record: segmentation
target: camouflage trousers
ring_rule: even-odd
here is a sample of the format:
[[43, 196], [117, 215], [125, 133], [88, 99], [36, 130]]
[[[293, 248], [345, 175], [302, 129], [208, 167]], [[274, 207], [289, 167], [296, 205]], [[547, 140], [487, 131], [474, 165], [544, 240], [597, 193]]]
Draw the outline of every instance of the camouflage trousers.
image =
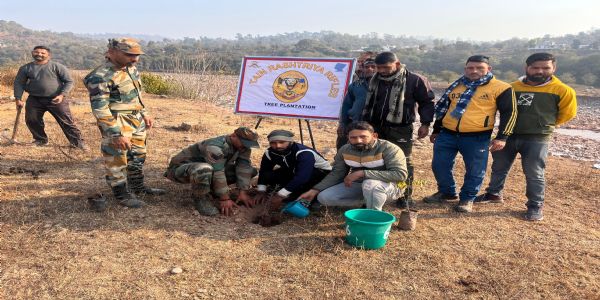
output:
[[130, 114], [122, 113], [118, 113], [114, 115], [124, 137], [128, 138], [131, 143], [131, 150], [125, 150], [116, 149], [112, 143], [112, 138], [103, 133], [101, 145], [101, 151], [103, 155], [106, 171], [106, 182], [112, 187], [126, 183], [128, 181], [139, 179], [143, 180], [143, 165], [145, 161], [147, 152], [146, 145], [146, 126], [141, 113]]
[[[175, 182], [182, 183], [191, 183], [192, 192], [195, 196], [199, 196], [209, 194], [211, 191], [211, 186], [213, 175], [213, 167], [207, 163], [194, 162], [190, 163], [186, 163], [170, 167], [165, 173], [164, 176]], [[232, 184], [237, 181], [236, 170], [236, 165], [229, 164], [224, 168], [227, 184]], [[251, 177], [257, 176], [258, 170], [253, 167]]]

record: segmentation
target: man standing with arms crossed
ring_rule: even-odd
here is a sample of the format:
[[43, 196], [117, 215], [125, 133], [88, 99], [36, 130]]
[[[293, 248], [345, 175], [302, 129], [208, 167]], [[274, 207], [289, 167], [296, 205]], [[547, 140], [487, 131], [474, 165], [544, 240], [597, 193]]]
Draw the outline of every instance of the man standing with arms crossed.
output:
[[[16, 100], [17, 109], [21, 109], [25, 104], [26, 110], [25, 122], [33, 136], [35, 145], [40, 146], [44, 146], [48, 144], [48, 137], [44, 130], [44, 126], [43, 116], [47, 110], [54, 117], [61, 128], [72, 147], [83, 149], [85, 148], [81, 136], [80, 130], [75, 126], [73, 118], [71, 114], [68, 102], [65, 98], [74, 85], [68, 70], [64, 65], [50, 60], [51, 56], [51, 52], [49, 48], [45, 46], [35, 46], [32, 52], [33, 62], [27, 64], [19, 68], [17, 75], [14, 82], [14, 96]], [[25, 91], [29, 93], [26, 103], [22, 100], [22, 96]]]
[[[101, 151], [104, 157], [107, 172], [106, 179], [115, 197], [121, 205], [133, 208], [143, 207], [146, 203], [137, 198], [135, 194], [161, 195], [167, 192], [165, 190], [147, 187], [144, 183], [143, 165], [146, 157], [146, 130], [152, 128], [154, 122], [141, 100], [141, 80], [135, 64], [139, 61], [139, 56], [143, 54], [141, 47], [135, 40], [129, 38], [109, 39], [106, 63], [96, 68], [84, 78], [84, 82], [89, 92], [93, 115], [96, 117], [98, 126], [102, 134]], [[92, 208], [98, 211], [102, 211], [107, 207], [104, 199], [92, 201]]]
[[493, 160], [491, 177], [487, 192], [478, 196], [474, 202], [486, 203], [490, 202], [503, 203], [503, 198], [501, 194], [505, 181], [518, 152], [521, 156], [523, 171], [526, 178], [527, 211], [525, 218], [531, 221], [541, 221], [543, 217], [545, 178], [544, 174], [550, 137], [555, 127], [567, 122], [576, 116], [577, 108], [576, 94], [573, 89], [560, 81], [554, 74], [556, 70], [556, 58], [550, 53], [534, 53], [526, 59], [525, 76], [512, 83], [517, 99], [518, 116], [513, 134], [507, 139], [505, 147], [501, 150], [492, 153]]

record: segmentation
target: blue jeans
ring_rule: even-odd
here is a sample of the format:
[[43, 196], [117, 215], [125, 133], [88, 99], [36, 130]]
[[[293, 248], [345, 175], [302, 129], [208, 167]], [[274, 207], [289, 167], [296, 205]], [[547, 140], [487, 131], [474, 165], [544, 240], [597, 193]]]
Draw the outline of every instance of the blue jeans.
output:
[[460, 201], [473, 201], [479, 191], [484, 179], [488, 160], [488, 151], [491, 133], [486, 133], [471, 135], [455, 134], [442, 130], [437, 137], [434, 144], [434, 151], [432, 163], [432, 169], [438, 185], [438, 191], [448, 195], [456, 195], [456, 185], [453, 174], [455, 159], [458, 152], [463, 156], [466, 172], [464, 178], [464, 182], [459, 195]]
[[516, 157], [517, 153], [521, 153], [522, 166], [526, 179], [526, 196], [528, 200], [526, 205], [529, 207], [542, 207], [544, 202], [545, 178], [544, 174], [549, 142], [547, 138], [539, 136], [510, 136], [507, 140], [506, 146], [501, 151], [497, 151], [492, 153], [493, 158], [491, 180], [487, 189], [487, 193], [495, 195], [499, 195], [503, 189], [506, 178]]

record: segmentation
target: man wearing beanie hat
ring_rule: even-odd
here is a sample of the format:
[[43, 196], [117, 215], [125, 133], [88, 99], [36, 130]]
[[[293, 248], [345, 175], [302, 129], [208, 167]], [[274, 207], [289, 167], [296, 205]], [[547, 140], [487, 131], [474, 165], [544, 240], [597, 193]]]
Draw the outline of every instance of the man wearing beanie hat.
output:
[[272, 190], [276, 185], [280, 187], [271, 198], [271, 210], [277, 210], [280, 208], [281, 204], [284, 199], [295, 200], [301, 194], [307, 191], [314, 185], [319, 182], [328, 174], [331, 169], [331, 165], [315, 150], [304, 145], [294, 142], [294, 134], [286, 130], [274, 130], [267, 136], [270, 146], [265, 152], [262, 157], [259, 174], [257, 191], [258, 189], [259, 193], [255, 199], [260, 202], [266, 198], [266, 192], [269, 186]]
[[[255, 202], [247, 193], [252, 177], [256, 176], [257, 170], [251, 166], [251, 148], [259, 148], [257, 133], [246, 127], [239, 127], [233, 133], [208, 139], [189, 146], [171, 158], [164, 176], [177, 183], [191, 183], [192, 196], [196, 210], [202, 215], [211, 216], [221, 213], [227, 216], [231, 216], [236, 205], [231, 198], [229, 184], [236, 183], [240, 191], [237, 200], [242, 202], [249, 207], [253, 206]], [[219, 199], [219, 208], [215, 207], [211, 202], [210, 192]]]
[[361, 67], [359, 72], [357, 72], [358, 79], [353, 82], [349, 85], [341, 107], [337, 133], [336, 148], [339, 149], [348, 142], [347, 137], [346, 128], [350, 123], [362, 120], [362, 114], [368, 90], [369, 81], [376, 72], [376, 66], [374, 58], [369, 57], [358, 63]]
[[[124, 206], [136, 208], [146, 204], [135, 195], [159, 195], [164, 194], [165, 190], [147, 187], [144, 183], [143, 167], [146, 157], [146, 131], [153, 127], [153, 120], [142, 101], [142, 91], [140, 75], [135, 65], [144, 53], [136, 40], [129, 38], [109, 39], [108, 50], [105, 55], [106, 62], [95, 69], [84, 78], [84, 83], [89, 93], [92, 111], [102, 135], [101, 149], [104, 159], [107, 172], [105, 178], [115, 197]], [[99, 211], [105, 210], [106, 205], [105, 200], [92, 201], [92, 208]]]

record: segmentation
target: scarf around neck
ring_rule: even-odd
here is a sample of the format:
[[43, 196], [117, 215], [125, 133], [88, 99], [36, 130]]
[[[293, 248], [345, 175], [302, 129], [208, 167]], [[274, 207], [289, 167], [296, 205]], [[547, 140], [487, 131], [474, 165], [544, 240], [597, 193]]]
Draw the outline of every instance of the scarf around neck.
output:
[[[368, 116], [369, 121], [372, 119], [373, 109], [375, 103], [380, 81], [393, 82], [389, 97], [389, 112], [386, 117], [386, 121], [395, 124], [399, 124], [402, 122], [404, 101], [405, 97], [406, 84], [406, 80], [408, 72], [404, 65], [401, 65], [400, 69], [395, 73], [388, 77], [384, 77], [378, 74], [372, 77], [369, 83], [368, 95], [367, 96], [363, 116]], [[380, 100], [385, 102], [385, 99]]]
[[493, 73], [489, 72], [485, 76], [475, 81], [471, 81], [463, 75], [449, 86], [435, 106], [435, 114], [436, 120], [443, 118], [446, 114], [450, 106], [450, 101], [449, 94], [461, 83], [466, 86], [466, 90], [461, 95], [454, 110], [449, 114], [456, 119], [460, 119], [464, 113], [470, 101], [478, 86], [488, 83], [493, 77]]

